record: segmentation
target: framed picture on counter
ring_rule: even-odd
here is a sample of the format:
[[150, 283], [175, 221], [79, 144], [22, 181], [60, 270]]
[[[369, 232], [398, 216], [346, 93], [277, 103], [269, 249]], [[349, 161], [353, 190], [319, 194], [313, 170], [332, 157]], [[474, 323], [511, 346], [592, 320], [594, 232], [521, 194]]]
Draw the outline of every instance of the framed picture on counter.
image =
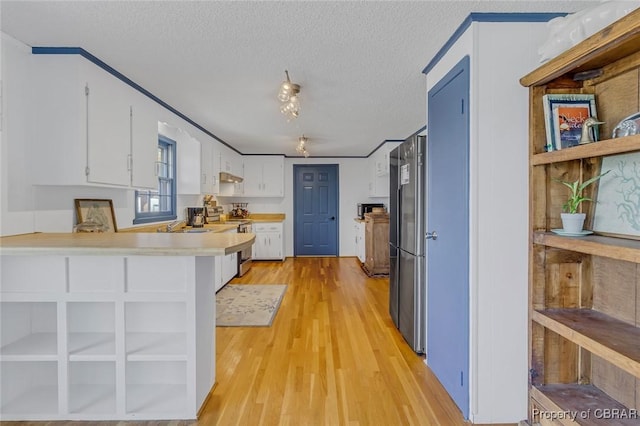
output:
[[[568, 148], [579, 144], [581, 137], [583, 122], [590, 117], [596, 117], [595, 95], [591, 94], [549, 94], [543, 96], [543, 100], [546, 135], [546, 151], [553, 151]], [[593, 142], [598, 140], [597, 125], [590, 129]]]
[[98, 224], [100, 229], [96, 231], [84, 231], [87, 232], [117, 232], [117, 228], [114, 210], [112, 200], [108, 199], [75, 199], [75, 206], [78, 225], [85, 223]]

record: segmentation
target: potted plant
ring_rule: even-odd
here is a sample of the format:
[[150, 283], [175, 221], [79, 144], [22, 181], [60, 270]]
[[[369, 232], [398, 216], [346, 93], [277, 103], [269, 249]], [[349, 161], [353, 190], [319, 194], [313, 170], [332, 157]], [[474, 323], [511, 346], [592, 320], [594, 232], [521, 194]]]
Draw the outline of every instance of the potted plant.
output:
[[582, 192], [586, 187], [595, 182], [611, 171], [609, 170], [599, 175], [593, 177], [585, 182], [580, 183], [580, 179], [572, 182], [569, 182], [554, 178], [553, 180], [567, 186], [570, 190], [570, 195], [569, 197], [563, 206], [563, 213], [561, 213], [561, 217], [563, 225], [563, 231], [567, 233], [577, 234], [582, 232], [586, 213], [578, 213], [578, 208], [583, 201], [592, 201], [591, 199], [582, 195]]

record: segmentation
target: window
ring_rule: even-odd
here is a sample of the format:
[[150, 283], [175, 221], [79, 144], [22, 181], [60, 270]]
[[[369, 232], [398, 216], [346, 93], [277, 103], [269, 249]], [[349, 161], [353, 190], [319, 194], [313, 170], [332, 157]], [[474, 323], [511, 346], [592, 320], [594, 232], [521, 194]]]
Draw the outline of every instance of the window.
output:
[[136, 224], [176, 219], [176, 142], [161, 135], [160, 134], [158, 143], [157, 158], [158, 190], [139, 190], [135, 191], [135, 218], [133, 223]]

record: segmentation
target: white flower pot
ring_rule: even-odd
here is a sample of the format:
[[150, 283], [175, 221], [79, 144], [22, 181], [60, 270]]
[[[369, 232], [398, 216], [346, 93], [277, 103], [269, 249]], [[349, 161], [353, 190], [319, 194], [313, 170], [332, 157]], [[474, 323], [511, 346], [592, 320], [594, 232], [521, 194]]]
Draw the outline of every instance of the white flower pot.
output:
[[568, 233], [580, 233], [583, 229], [584, 222], [586, 217], [586, 213], [561, 213], [561, 217], [563, 225], [563, 230]]

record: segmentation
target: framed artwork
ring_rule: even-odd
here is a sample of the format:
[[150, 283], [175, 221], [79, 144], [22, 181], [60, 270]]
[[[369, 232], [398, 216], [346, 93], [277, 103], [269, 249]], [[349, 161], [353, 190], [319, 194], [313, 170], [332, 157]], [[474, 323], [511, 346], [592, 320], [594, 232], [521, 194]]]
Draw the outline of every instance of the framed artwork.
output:
[[640, 239], [640, 151], [623, 154], [603, 157], [601, 171], [612, 170], [600, 179], [598, 189], [594, 212], [593, 231], [605, 235], [610, 235], [636, 239]]
[[117, 232], [117, 227], [112, 200], [108, 199], [74, 199], [78, 224], [85, 222], [93, 222], [103, 226], [104, 228], [104, 232]]
[[[582, 125], [585, 120], [590, 117], [596, 117], [595, 95], [591, 94], [549, 94], [543, 96], [546, 137], [546, 150], [551, 151], [563, 149], [578, 145], [581, 139]], [[598, 138], [597, 126], [590, 128], [592, 140], [597, 142]]]

